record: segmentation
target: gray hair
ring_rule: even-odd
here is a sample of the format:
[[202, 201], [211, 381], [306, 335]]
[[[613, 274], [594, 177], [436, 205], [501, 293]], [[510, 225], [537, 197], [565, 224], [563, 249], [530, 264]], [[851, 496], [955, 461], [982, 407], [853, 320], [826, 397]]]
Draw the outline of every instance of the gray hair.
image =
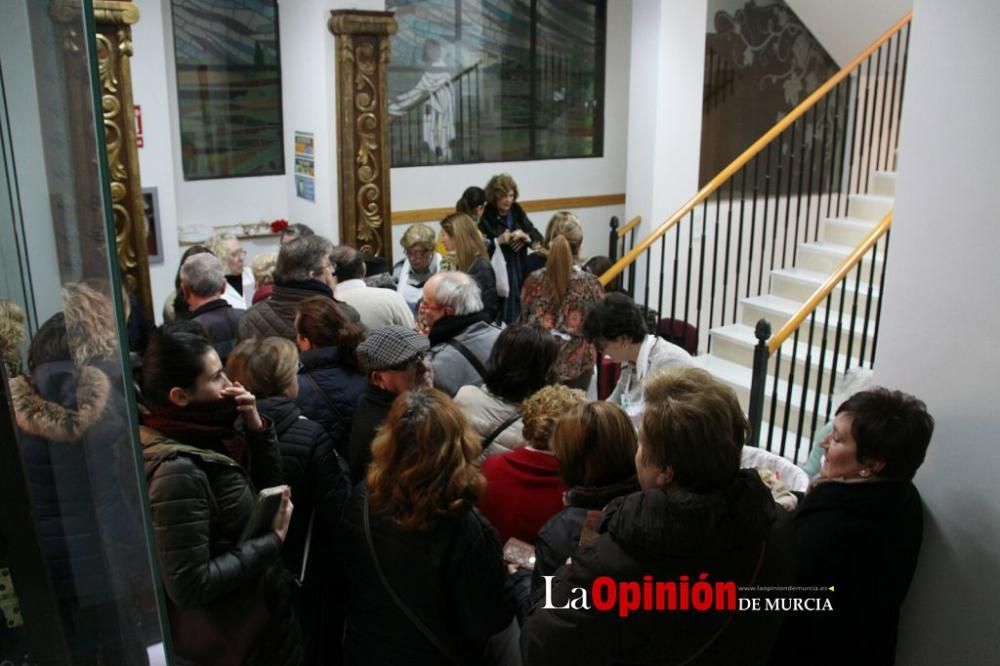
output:
[[324, 259], [328, 258], [333, 248], [333, 243], [319, 235], [308, 235], [293, 239], [280, 247], [274, 277], [277, 284], [310, 280], [322, 270]]
[[438, 305], [452, 309], [455, 315], [459, 316], [472, 314], [483, 310], [483, 305], [480, 288], [474, 279], [466, 273], [454, 271], [438, 272], [434, 297]]
[[194, 294], [199, 297], [204, 298], [215, 296], [223, 291], [225, 284], [225, 271], [222, 263], [218, 257], [209, 253], [201, 253], [190, 256], [181, 267], [180, 274], [181, 282]]

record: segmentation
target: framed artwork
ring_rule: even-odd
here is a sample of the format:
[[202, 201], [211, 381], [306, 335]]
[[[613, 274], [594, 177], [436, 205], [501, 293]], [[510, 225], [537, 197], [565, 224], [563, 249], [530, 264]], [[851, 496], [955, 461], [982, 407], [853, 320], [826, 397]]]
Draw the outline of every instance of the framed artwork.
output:
[[156, 187], [145, 187], [142, 192], [148, 260], [148, 264], [162, 264], [164, 260], [162, 249], [162, 239], [160, 227], [160, 217], [158, 203], [158, 191]]

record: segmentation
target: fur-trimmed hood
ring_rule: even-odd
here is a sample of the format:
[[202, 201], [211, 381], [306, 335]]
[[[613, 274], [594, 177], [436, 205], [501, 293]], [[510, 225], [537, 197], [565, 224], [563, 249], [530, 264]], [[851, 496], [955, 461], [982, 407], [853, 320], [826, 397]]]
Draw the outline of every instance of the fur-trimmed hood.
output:
[[107, 407], [111, 391], [111, 382], [107, 375], [96, 367], [84, 366], [76, 377], [76, 408], [71, 408], [45, 398], [39, 394], [26, 376], [19, 376], [10, 381], [12, 402], [18, 427], [28, 434], [44, 437], [52, 441], [72, 442], [80, 439], [82, 435], [97, 423]]

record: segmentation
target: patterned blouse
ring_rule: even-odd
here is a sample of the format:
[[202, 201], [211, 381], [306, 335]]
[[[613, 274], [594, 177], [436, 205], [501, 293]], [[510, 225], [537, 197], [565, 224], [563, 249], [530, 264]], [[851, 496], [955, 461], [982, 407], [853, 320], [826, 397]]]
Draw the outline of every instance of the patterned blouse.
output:
[[525, 281], [521, 294], [521, 322], [536, 323], [551, 331], [562, 343], [556, 366], [559, 381], [570, 381], [593, 369], [596, 356], [596, 349], [581, 336], [583, 323], [588, 311], [604, 297], [604, 290], [599, 281], [594, 275], [575, 267], [562, 306], [558, 311], [552, 288], [543, 268], [532, 272]]

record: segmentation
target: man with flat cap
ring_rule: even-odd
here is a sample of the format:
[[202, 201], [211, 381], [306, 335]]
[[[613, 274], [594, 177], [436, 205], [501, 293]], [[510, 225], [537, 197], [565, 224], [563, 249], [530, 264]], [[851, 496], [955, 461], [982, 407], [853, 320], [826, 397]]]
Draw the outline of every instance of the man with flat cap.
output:
[[374, 330], [357, 348], [356, 352], [361, 371], [367, 375], [368, 383], [354, 413], [348, 449], [351, 476], [354, 482], [362, 481], [371, 458], [371, 445], [377, 429], [385, 419], [395, 398], [399, 395], [414, 388], [432, 386], [433, 372], [425, 356], [430, 344], [426, 337], [407, 328], [399, 326], [390, 326]]

